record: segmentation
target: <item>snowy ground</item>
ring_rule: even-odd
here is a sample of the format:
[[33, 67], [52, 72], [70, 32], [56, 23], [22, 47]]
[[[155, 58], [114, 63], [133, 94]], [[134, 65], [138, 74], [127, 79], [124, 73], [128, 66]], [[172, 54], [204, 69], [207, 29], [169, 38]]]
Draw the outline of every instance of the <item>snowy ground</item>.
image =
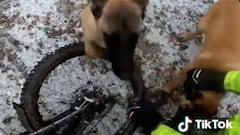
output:
[[[0, 90], [0, 126], [10, 134], [16, 135], [20, 132], [24, 130], [17, 118], [16, 113], [12, 105], [12, 101], [19, 103], [21, 89], [27, 75], [44, 55], [62, 46], [81, 40], [81, 32], [79, 18], [79, 12], [86, 4], [88, 0], [50, 0], [46, 1], [32, 0], [0, 0]], [[136, 53], [141, 59], [145, 83], [147, 87], [152, 87], [161, 86], [164, 81], [170, 76], [173, 71], [175, 71], [192, 57], [195, 55], [199, 41], [190, 41], [186, 43], [178, 43], [174, 38], [174, 34], [190, 29], [194, 29], [198, 18], [205, 13], [214, 0], [193, 1], [189, 0], [150, 0], [147, 10], [146, 17], [142, 26], [142, 33]], [[99, 84], [104, 84], [119, 93], [125, 98], [128, 87], [128, 83], [121, 81], [114, 76], [111, 71], [103, 71], [97, 79], [93, 77], [93, 81], [98, 81]], [[227, 94], [220, 105], [218, 115], [222, 117], [228, 117], [232, 114], [240, 111], [240, 97], [232, 94]], [[117, 111], [112, 112], [111, 118], [117, 117], [120, 119], [124, 118], [124, 108], [120, 105], [115, 107]], [[172, 104], [163, 107], [164, 113], [170, 116], [174, 111]], [[115, 128], [119, 126], [114, 123], [106, 122], [104, 126], [108, 128]], [[56, 80], [63, 80], [60, 75]], [[99, 71], [94, 71], [97, 75]], [[56, 84], [56, 88], [61, 87]], [[111, 87], [106, 84], [112, 84]]]

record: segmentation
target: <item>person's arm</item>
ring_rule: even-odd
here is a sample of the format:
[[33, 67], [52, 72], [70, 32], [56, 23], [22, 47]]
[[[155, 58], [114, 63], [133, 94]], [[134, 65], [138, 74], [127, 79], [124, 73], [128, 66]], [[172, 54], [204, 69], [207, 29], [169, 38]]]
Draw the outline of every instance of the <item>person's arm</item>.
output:
[[221, 72], [213, 70], [205, 69], [196, 69], [198, 68], [190, 70], [187, 73], [187, 78], [184, 83], [184, 87], [186, 91], [191, 90], [192, 88], [196, 90], [206, 90], [219, 91], [223, 92], [226, 91], [230, 91], [235, 93], [240, 94], [240, 71], [235, 71]]

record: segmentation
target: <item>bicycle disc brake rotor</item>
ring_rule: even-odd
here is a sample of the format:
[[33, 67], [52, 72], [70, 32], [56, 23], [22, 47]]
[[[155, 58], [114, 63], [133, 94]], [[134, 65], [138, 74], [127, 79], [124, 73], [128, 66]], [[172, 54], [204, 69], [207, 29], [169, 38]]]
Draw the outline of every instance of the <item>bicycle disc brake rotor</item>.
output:
[[73, 93], [75, 96], [75, 98], [73, 103], [71, 103], [70, 109], [75, 110], [81, 109], [85, 104], [91, 103], [95, 102], [94, 103], [90, 108], [89, 106], [89, 111], [101, 113], [101, 111], [105, 109], [105, 103], [109, 100], [106, 100], [110, 98], [110, 94], [109, 93], [105, 94], [102, 92], [106, 91], [104, 92], [108, 91], [103, 89], [102, 87], [89, 84], [90, 85], [88, 85], [81, 87], [74, 92]]

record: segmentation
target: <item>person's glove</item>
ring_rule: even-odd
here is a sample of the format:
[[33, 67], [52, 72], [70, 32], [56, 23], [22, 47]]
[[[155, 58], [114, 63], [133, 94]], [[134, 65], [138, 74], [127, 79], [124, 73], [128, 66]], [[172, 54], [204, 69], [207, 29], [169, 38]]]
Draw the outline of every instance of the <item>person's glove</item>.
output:
[[143, 128], [143, 132], [147, 134], [150, 134], [152, 130], [154, 130], [158, 125], [160, 121], [163, 121], [163, 119], [157, 110], [158, 106], [157, 105], [159, 104], [154, 103], [149, 100], [143, 99], [140, 100], [135, 102], [134, 105], [135, 106], [130, 106], [128, 110], [128, 115], [131, 120], [137, 125], [135, 126], [141, 127]]
[[187, 73], [187, 78], [184, 83], [184, 89], [188, 91], [189, 90], [203, 90], [220, 91], [224, 91], [224, 80], [227, 73], [228, 72], [222, 72], [206, 69], [200, 69], [194, 68], [196, 69], [189, 70]]

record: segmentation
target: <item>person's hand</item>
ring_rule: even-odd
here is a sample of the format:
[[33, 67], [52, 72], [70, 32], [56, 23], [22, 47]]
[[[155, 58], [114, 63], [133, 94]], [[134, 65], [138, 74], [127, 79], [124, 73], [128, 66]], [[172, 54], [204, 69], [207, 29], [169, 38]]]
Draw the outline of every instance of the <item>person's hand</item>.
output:
[[186, 91], [190, 90], [203, 90], [220, 91], [224, 91], [224, 80], [227, 73], [228, 72], [222, 72], [206, 69], [200, 69], [194, 68], [196, 69], [189, 70], [187, 73], [187, 78], [184, 83], [184, 88]]

